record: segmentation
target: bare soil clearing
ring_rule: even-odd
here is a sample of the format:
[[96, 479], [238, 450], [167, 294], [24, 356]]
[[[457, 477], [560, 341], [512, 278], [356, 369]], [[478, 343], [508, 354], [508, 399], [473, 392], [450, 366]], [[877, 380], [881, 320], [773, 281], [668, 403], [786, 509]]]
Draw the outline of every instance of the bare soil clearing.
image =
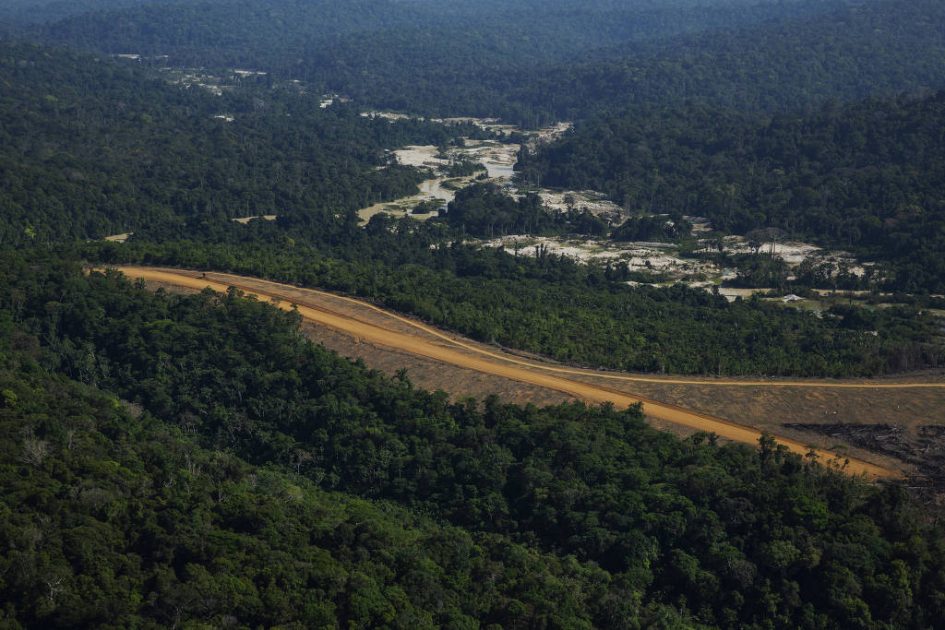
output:
[[276, 215], [253, 215], [255, 216], [240, 217], [231, 219], [232, 221], [243, 225], [247, 225], [250, 221], [258, 219], [260, 220], [272, 222], [277, 220], [278, 216]]
[[[472, 342], [456, 338], [420, 323], [383, 310], [364, 302], [319, 291], [234, 275], [136, 267], [120, 267], [120, 271], [131, 277], [199, 290], [206, 287], [222, 292], [231, 286], [272, 302], [286, 311], [296, 306], [303, 319], [349, 335], [364, 343], [374, 344], [444, 364], [551, 390], [594, 404], [611, 403], [621, 408], [642, 402], [647, 416], [693, 430], [713, 432], [725, 439], [755, 445], [762, 434], [759, 429], [636, 394], [620, 391], [600, 381], [666, 385], [690, 384], [702, 387], [811, 387], [864, 390], [883, 389], [945, 389], [945, 382], [881, 381], [798, 381], [669, 379], [583, 370], [533, 361], [481, 347]], [[850, 473], [885, 478], [899, 476], [899, 471], [851, 456], [845, 470]], [[779, 434], [778, 441], [793, 452], [804, 455], [812, 449], [808, 443]], [[358, 318], [334, 306], [338, 301], [359, 306]], [[837, 453], [814, 448], [821, 461], [837, 461]]]
[[[366, 225], [373, 216], [382, 213], [423, 221], [439, 215], [434, 213], [420, 215], [412, 214], [411, 210], [421, 202], [437, 200], [445, 205], [452, 201], [457, 190], [465, 188], [477, 180], [476, 176], [450, 178], [445, 175], [445, 169], [457, 158], [480, 163], [485, 167], [487, 180], [497, 185], [510, 186], [515, 174], [514, 168], [522, 145], [498, 140], [476, 140], [465, 138], [462, 146], [450, 149], [447, 156], [441, 155], [438, 148], [432, 145], [420, 146], [407, 146], [392, 152], [398, 164], [427, 170], [437, 176], [420, 183], [420, 193], [391, 201], [374, 204], [358, 211], [360, 225]], [[512, 133], [522, 133], [525, 142], [530, 148], [552, 141], [571, 129], [572, 123], [564, 122], [535, 131], [524, 131], [516, 126], [502, 123], [495, 119], [461, 118], [434, 119], [429, 121], [446, 125], [463, 124], [473, 124], [485, 130], [507, 136]], [[392, 121], [409, 119], [424, 120], [424, 118], [389, 112], [363, 112], [362, 117], [382, 118]], [[595, 206], [612, 207], [592, 198], [595, 193], [578, 193], [579, 198]]]
[[[632, 271], [654, 274], [651, 286], [680, 283], [710, 291], [716, 289], [731, 302], [739, 297], [746, 299], [755, 294], [766, 294], [777, 289], [773, 287], [761, 288], [740, 288], [724, 285], [738, 278], [736, 268], [722, 266], [712, 256], [716, 253], [719, 237], [706, 236], [710, 229], [706, 219], [690, 217], [694, 222], [692, 236], [698, 239], [697, 257], [686, 253], [678, 242], [619, 241], [598, 237], [507, 235], [493, 239], [472, 241], [486, 247], [518, 251], [527, 257], [536, 255], [535, 246], [541, 245], [547, 253], [565, 256], [581, 263], [622, 262]], [[858, 262], [850, 253], [824, 249], [813, 244], [798, 242], [768, 242], [758, 244], [757, 251], [779, 258], [794, 271], [806, 259], [838, 271], [842, 267], [853, 275], [862, 276], [869, 264]], [[566, 213], [570, 205], [564, 200], [569, 196], [574, 197], [572, 207], [586, 210], [609, 221], [615, 227], [627, 217], [622, 209], [594, 191], [553, 191], [542, 188], [539, 193], [546, 208]], [[727, 236], [723, 239], [725, 251], [730, 254], [749, 254], [756, 251], [743, 236]], [[856, 292], [824, 290], [822, 294], [833, 297], [840, 295], [862, 297], [869, 295], [869, 291]], [[808, 305], [817, 303], [807, 299]]]
[[[438, 216], [439, 212], [423, 215], [411, 214], [411, 210], [421, 202], [437, 200], [444, 206], [453, 200], [457, 190], [467, 187], [475, 181], [476, 176], [450, 177], [441, 173], [450, 165], [451, 159], [439, 155], [439, 149], [433, 145], [422, 146], [408, 146], [393, 152], [398, 164], [423, 169], [440, 174], [419, 183], [419, 193], [390, 201], [378, 203], [358, 211], [360, 225], [366, 225], [373, 216], [384, 212], [396, 217], [404, 216], [421, 221]], [[480, 163], [485, 167], [488, 178], [495, 183], [502, 184], [510, 182], [514, 174], [514, 166], [520, 144], [504, 144], [494, 141], [468, 141], [465, 146], [451, 151], [454, 158], [459, 157]]]

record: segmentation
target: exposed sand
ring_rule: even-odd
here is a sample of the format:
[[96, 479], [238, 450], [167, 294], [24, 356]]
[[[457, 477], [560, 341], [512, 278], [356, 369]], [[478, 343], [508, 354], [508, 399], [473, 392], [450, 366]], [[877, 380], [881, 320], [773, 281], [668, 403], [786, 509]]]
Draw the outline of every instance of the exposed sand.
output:
[[[586, 210], [593, 215], [607, 219], [616, 224], [622, 219], [623, 211], [621, 207], [608, 199], [603, 194], [592, 191], [554, 191], [547, 189], [541, 189], [538, 193], [544, 205], [549, 209], [564, 213], [572, 208], [578, 211]], [[573, 201], [572, 205], [567, 204], [569, 200]]]
[[252, 216], [236, 218], [233, 218], [232, 221], [241, 224], [246, 225], [251, 221], [255, 219], [260, 219], [266, 221], [274, 221], [278, 219], [278, 215], [256, 215]]
[[[419, 193], [394, 200], [375, 204], [358, 211], [360, 225], [366, 225], [376, 214], [385, 213], [398, 217], [407, 217], [422, 221], [438, 216], [438, 212], [419, 215], [411, 214], [411, 210], [422, 202], [436, 200], [445, 206], [454, 199], [457, 190], [467, 187], [475, 180], [475, 176], [452, 178], [441, 175], [419, 183]], [[490, 181], [501, 184], [511, 181], [519, 147], [515, 144], [503, 144], [492, 141], [467, 142], [466, 146], [454, 148], [450, 152], [452, 157], [470, 159], [485, 166]], [[449, 166], [450, 158], [439, 157], [437, 147], [430, 145], [420, 146], [408, 146], [393, 152], [398, 164], [440, 172]]]
[[[535, 256], [535, 246], [542, 245], [548, 253], [566, 256], [580, 262], [593, 262], [622, 261], [633, 271], [660, 273], [662, 283], [682, 282], [693, 288], [700, 288], [711, 291], [718, 286], [721, 294], [732, 302], [738, 297], [747, 298], [756, 293], [767, 293], [775, 288], [758, 288], [748, 289], [720, 286], [724, 282], [733, 280], [738, 276], [734, 269], [721, 267], [715, 260], [680, 255], [680, 245], [667, 242], [636, 242], [614, 241], [602, 238], [540, 237], [525, 235], [508, 235], [503, 237], [478, 242], [485, 247], [502, 247], [509, 251], [516, 250], [522, 255]], [[842, 265], [851, 273], [862, 276], [865, 267], [845, 252], [825, 250], [814, 245], [798, 242], [764, 243], [759, 250], [783, 259], [793, 269], [806, 259], [811, 258], [818, 263], [830, 263], [835, 273]], [[566, 194], [575, 195], [574, 208], [585, 207], [593, 213], [611, 220], [622, 217], [618, 207], [592, 191], [574, 192], [555, 192], [542, 189], [539, 193], [547, 208], [563, 212], [569, 205], [563, 200]], [[748, 253], [752, 250], [743, 236], [724, 237], [725, 247], [728, 253]], [[695, 218], [693, 234], [698, 236], [708, 229], [704, 219]], [[704, 238], [699, 241], [706, 252], [715, 249], [715, 239]], [[851, 295], [870, 292], [846, 292]], [[834, 294], [828, 290], [823, 294]]]
[[501, 247], [508, 251], [516, 251], [519, 255], [532, 256], [537, 255], [536, 247], [542, 247], [547, 253], [566, 256], [583, 262], [615, 260], [625, 256], [625, 251], [608, 247], [606, 242], [592, 239], [567, 239], [556, 237], [537, 237], [514, 235], [510, 235], [480, 242], [484, 247], [497, 248]]
[[[567, 378], [560, 375], [592, 375], [601, 379], [667, 384], [698, 384], [704, 386], [784, 388], [803, 387], [871, 390], [876, 389], [945, 388], [945, 382], [873, 381], [811, 381], [657, 378], [561, 367], [490, 351], [438, 331], [418, 322], [388, 312], [358, 300], [256, 279], [225, 274], [209, 273], [202, 279], [199, 272], [121, 266], [120, 271], [131, 277], [198, 289], [208, 287], [221, 292], [234, 285], [249, 294], [271, 300], [286, 311], [296, 304], [303, 319], [337, 330], [361, 340], [463, 368], [557, 391], [594, 404], [609, 402], [621, 407], [643, 402], [646, 416], [692, 429], [713, 432], [725, 439], [756, 445], [762, 431], [706, 414], [595, 384]], [[341, 300], [358, 304], [360, 308], [383, 315], [388, 321], [409, 326], [415, 333], [397, 331], [395, 327], [373, 323], [332, 311], [329, 307], [328, 296], [333, 300]], [[845, 470], [850, 473], [878, 477], [896, 477], [899, 472], [851, 456]], [[778, 436], [778, 441], [793, 452], [804, 455], [812, 450], [806, 443]], [[838, 455], [822, 449], [813, 449], [823, 462], [834, 461]]]
[[[470, 185], [475, 178], [453, 178], [449, 187], [445, 186], [447, 179], [443, 174], [453, 158], [469, 159], [485, 166], [489, 181], [501, 185], [509, 185], [515, 174], [514, 168], [521, 146], [513, 143], [504, 143], [493, 140], [475, 140], [465, 139], [465, 146], [450, 148], [450, 157], [440, 157], [435, 146], [408, 146], [393, 152], [398, 164], [430, 170], [440, 175], [422, 183], [420, 193], [391, 201], [377, 203], [359, 210], [359, 224], [366, 225], [373, 216], [382, 213], [424, 221], [439, 214], [414, 215], [409, 211], [423, 201], [440, 200], [445, 205], [454, 199], [456, 190]], [[534, 132], [523, 132], [515, 126], [502, 123], [495, 119], [461, 118], [434, 119], [429, 121], [446, 125], [473, 124], [485, 130], [505, 135], [522, 132], [530, 146], [551, 141], [571, 129], [571, 123], [564, 122]], [[378, 118], [394, 121], [415, 118], [404, 114], [374, 111], [361, 113], [361, 117]]]
[[543, 128], [532, 134], [529, 140], [529, 144], [533, 147], [538, 144], [544, 144], [553, 142], [571, 130], [573, 127], [573, 122], [560, 122], [548, 127]]
[[434, 168], [445, 165], [447, 163], [444, 159], [437, 157], [437, 147], [430, 145], [422, 145], [418, 146], [408, 146], [393, 152], [396, 157], [398, 164], [408, 166], [419, 168], [424, 167], [430, 167]]
[[440, 123], [448, 125], [471, 124], [479, 127], [487, 131], [504, 134], [508, 134], [520, 131], [517, 126], [509, 124], [501, 123], [499, 119], [491, 118], [455, 117], [449, 118], [433, 118], [430, 122]]
[[367, 118], [381, 118], [389, 121], [408, 120], [413, 117], [407, 115], [393, 112], [387, 112], [373, 111], [371, 112], [362, 112], [359, 116]]
[[541, 245], [547, 253], [566, 256], [581, 262], [596, 262], [619, 261], [625, 262], [631, 271], [654, 272], [663, 273], [669, 281], [704, 282], [705, 278], [718, 276], [722, 271], [713, 263], [701, 260], [682, 258], [676, 255], [677, 247], [670, 243], [642, 242], [620, 242], [603, 239], [555, 237], [536, 237], [517, 235], [510, 235], [480, 242], [485, 247], [502, 247], [508, 251], [518, 251], [520, 255], [536, 256], [536, 246]]
[[[828, 250], [812, 244], [796, 241], [781, 241], [777, 242], [767, 241], [760, 244], [758, 251], [771, 254], [776, 257], [781, 259], [793, 268], [809, 258], [819, 263], [830, 262], [836, 271], [842, 263], [846, 266], [849, 272], [860, 277], [865, 273], [864, 264], [858, 262], [852, 254], [842, 251]], [[741, 236], [729, 236], [724, 238], [725, 249], [730, 253], [741, 254], [751, 253], [752, 249], [749, 245], [747, 239]], [[703, 244], [710, 244], [712, 240], [703, 242]]]

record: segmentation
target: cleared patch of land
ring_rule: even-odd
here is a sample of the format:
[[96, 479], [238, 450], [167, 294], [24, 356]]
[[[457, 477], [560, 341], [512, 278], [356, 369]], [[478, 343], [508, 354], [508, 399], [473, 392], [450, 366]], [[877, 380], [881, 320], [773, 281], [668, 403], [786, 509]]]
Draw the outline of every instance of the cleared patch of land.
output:
[[470, 160], [482, 165], [489, 180], [499, 184], [509, 183], [514, 175], [513, 169], [520, 144], [503, 144], [496, 141], [467, 141], [465, 146], [451, 149], [448, 156], [441, 156], [436, 146], [409, 146], [392, 152], [398, 164], [421, 169], [431, 174], [431, 178], [419, 183], [419, 192], [393, 201], [381, 202], [359, 210], [359, 221], [363, 226], [375, 215], [383, 213], [398, 217], [402, 216], [422, 221], [438, 216], [439, 212], [417, 215], [410, 212], [421, 202], [435, 201], [444, 207], [453, 200], [457, 191], [466, 187], [475, 181], [476, 175], [461, 177], [450, 177], [445, 173], [453, 160]]
[[[305, 321], [335, 330], [355, 339], [356, 343], [378, 347], [441, 364], [555, 392], [592, 403], [611, 403], [621, 407], [641, 402], [648, 417], [692, 430], [713, 432], [726, 439], [755, 445], [769, 423], [753, 418], [744, 423], [733, 421], [739, 403], [732, 399], [733, 408], [723, 409], [725, 418], [696, 409], [683, 391], [685, 408], [667, 400], [657, 400], [642, 392], [647, 387], [682, 387], [713, 390], [707, 397], [713, 400], [724, 398], [720, 393], [758, 390], [763, 392], [782, 391], [795, 398], [798, 391], [852, 392], [859, 396], [866, 392], [902, 392], [912, 396], [919, 392], [945, 396], [945, 383], [942, 379], [846, 381], [805, 381], [662, 378], [577, 369], [525, 358], [443, 333], [421, 323], [383, 310], [364, 302], [319, 291], [233, 275], [133, 267], [119, 268], [131, 277], [197, 289], [224, 290], [230, 286], [272, 301], [286, 310], [296, 306]], [[860, 452], [850, 447], [841, 453], [848, 458], [847, 472], [875, 477], [897, 476], [901, 469], [882, 456], [868, 453], [861, 457]], [[800, 430], [801, 439], [794, 438], [773, 430], [780, 443], [796, 453], [805, 454], [821, 440], [809, 439]], [[823, 462], [834, 460], [838, 454], [817, 446], [814, 450]], [[621, 390], [632, 385], [634, 393]]]
[[[683, 283], [693, 288], [716, 289], [730, 301], [776, 291], [775, 287], [759, 288], [738, 288], [727, 285], [737, 278], [737, 269], [722, 266], [712, 256], [721, 237], [705, 237], [711, 232], [705, 219], [689, 217], [693, 222], [693, 237], [697, 237], [699, 249], [694, 252], [684, 253], [682, 244], [673, 242], [619, 241], [598, 237], [507, 235], [497, 238], [476, 241], [482, 246], [517, 251], [524, 255], [534, 256], [538, 245], [545, 252], [570, 258], [582, 263], [624, 263], [630, 271], [652, 275], [653, 281], [646, 284], [656, 286]], [[799, 242], [768, 242], [752, 247], [744, 236], [727, 236], [721, 239], [728, 254], [746, 254], [759, 251], [784, 261], [794, 271], [805, 260], [837, 270], [842, 266], [852, 275], [863, 276], [867, 263], [860, 263], [847, 252], [826, 250], [812, 244]], [[556, 193], [544, 189], [539, 193], [547, 209], [563, 212], [571, 207], [604, 217], [614, 226], [624, 219], [621, 209], [593, 191]], [[804, 300], [801, 306], [808, 305], [818, 311], [825, 309], [824, 302], [832, 296], [866, 297], [870, 292], [824, 291], [825, 300]], [[563, 200], [569, 195], [577, 200], [569, 204]]]
[[[419, 184], [419, 193], [390, 201], [377, 203], [358, 211], [360, 224], [366, 225], [374, 215], [384, 213], [397, 217], [407, 217], [422, 221], [438, 216], [439, 212], [413, 215], [412, 211], [419, 203], [435, 201], [445, 206], [455, 198], [456, 191], [465, 188], [478, 179], [478, 174], [464, 177], [451, 177], [447, 175], [448, 167], [457, 160], [479, 163], [485, 168], [485, 176], [490, 182], [505, 186], [511, 185], [515, 173], [514, 168], [521, 145], [497, 140], [475, 140], [464, 138], [461, 146], [451, 148], [443, 155], [436, 146], [409, 146], [393, 151], [393, 156], [398, 164], [424, 170], [432, 176]], [[429, 121], [446, 125], [473, 124], [485, 130], [504, 136], [516, 133], [522, 135], [526, 144], [533, 148], [539, 144], [550, 142], [571, 129], [571, 123], [565, 122], [535, 131], [525, 131], [513, 125], [503, 124], [495, 119], [464, 118], [431, 119]], [[361, 116], [373, 118], [382, 118], [392, 121], [410, 119], [424, 120], [424, 118], [389, 112], [364, 112]], [[578, 193], [579, 199], [589, 203], [591, 199], [600, 196], [590, 193]], [[598, 200], [596, 204], [608, 209], [612, 206]]]
[[253, 216], [242, 217], [230, 219], [234, 222], [246, 225], [251, 221], [257, 219], [271, 222], [277, 220], [278, 216], [276, 215], [255, 215]]

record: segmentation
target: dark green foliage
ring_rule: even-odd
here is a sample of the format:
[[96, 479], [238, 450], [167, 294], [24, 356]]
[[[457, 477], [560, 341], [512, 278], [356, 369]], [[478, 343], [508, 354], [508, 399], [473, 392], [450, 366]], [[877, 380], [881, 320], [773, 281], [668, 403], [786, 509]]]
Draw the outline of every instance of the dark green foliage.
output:
[[734, 110], [792, 112], [834, 100], [850, 102], [873, 96], [893, 96], [905, 91], [945, 87], [945, 5], [937, 0], [874, 0], [862, 2], [852, 1], [817, 3], [822, 12], [803, 13], [792, 19], [773, 19], [764, 23], [718, 29], [675, 38], [659, 39], [649, 45], [621, 46], [540, 73], [509, 97], [509, 101], [527, 101], [537, 108], [541, 102], [553, 103], [560, 118], [582, 117], [589, 111], [621, 111], [631, 104], [635, 108], [676, 108], [680, 103], [726, 108]]
[[548, 212], [537, 195], [527, 195], [517, 200], [508, 195], [494, 184], [476, 184], [457, 192], [455, 200], [450, 203], [445, 216], [447, 223], [461, 234], [489, 238], [511, 234], [534, 234], [555, 233], [566, 229], [566, 220], [562, 214]]
[[[428, 123], [362, 118], [352, 107], [317, 108], [317, 97], [251, 85], [216, 97], [196, 87], [189, 90], [166, 84], [152, 73], [133, 66], [29, 46], [0, 42], [0, 82], [5, 86], [0, 103], [0, 245], [105, 236], [175, 222], [184, 217], [213, 223], [234, 217], [273, 214], [283, 217], [304, 217], [324, 223], [353, 221], [353, 210], [414, 192], [422, 176], [413, 169], [387, 165], [386, 149], [414, 143], [444, 143], [455, 135], [475, 134], [473, 127], [448, 127]], [[214, 117], [224, 113], [236, 118], [232, 123]]]
[[888, 101], [872, 101], [849, 107], [827, 107], [812, 116], [781, 115], [761, 122], [749, 116], [704, 109], [675, 114], [656, 110], [646, 117], [637, 112], [619, 117], [599, 118], [580, 127], [572, 136], [538, 154], [525, 170], [538, 170], [549, 185], [603, 190], [630, 208], [659, 212], [667, 209], [710, 218], [717, 229], [742, 233], [760, 227], [781, 227], [794, 237], [811, 238], [827, 245], [853, 249], [862, 255], [891, 263], [885, 285], [899, 290], [945, 292], [945, 206], [941, 193], [945, 180], [945, 92], [929, 96]]
[[[354, 105], [319, 110], [316, 94], [337, 90], [368, 103], [416, 112], [498, 114], [530, 127], [555, 118], [632, 105], [633, 115], [592, 122], [524, 168], [563, 181], [588, 181], [647, 214], [674, 213], [672, 233], [663, 219], [636, 218], [617, 229], [617, 238], [682, 236], [681, 214], [705, 214], [730, 231], [774, 225], [894, 260], [892, 286], [941, 290], [941, 96], [764, 120], [718, 108], [777, 110], [943, 83], [942, 3], [937, 0], [752, 2], [545, 2], [204, 0], [86, 14], [33, 31], [49, 39], [107, 51], [170, 55], [173, 63], [272, 71], [221, 97], [164, 85], [147, 61], [137, 67], [0, 41], [0, 245], [0, 429], [0, 627], [29, 627], [776, 628], [939, 628], [945, 618], [945, 538], [936, 513], [922, 510], [899, 486], [873, 487], [787, 453], [765, 437], [757, 451], [698, 435], [684, 441], [646, 427], [639, 409], [509, 406], [496, 400], [451, 402], [446, 394], [415, 390], [405, 372], [391, 380], [310, 344], [300, 334], [297, 316], [231, 293], [171, 296], [131, 285], [115, 274], [85, 274], [64, 254], [16, 253], [9, 247], [135, 231], [128, 246], [96, 243], [78, 247], [99, 262], [138, 261], [247, 272], [353, 293], [476, 337], [574, 362], [653, 371], [819, 375], [874, 374], [943, 364], [937, 321], [912, 309], [831, 308], [823, 318], [754, 301], [733, 303], [685, 287], [629, 290], [627, 267], [586, 267], [539, 249], [534, 259], [452, 243], [459, 234], [606, 232], [589, 214], [548, 214], [533, 195], [515, 201], [484, 185], [460, 193], [443, 222], [423, 226], [381, 218], [359, 230], [353, 210], [412, 191], [421, 174], [388, 165], [384, 150], [409, 143], [444, 144], [473, 130], [363, 119]], [[744, 284], [780, 281], [785, 271], [769, 257], [737, 260]], [[83, 0], [72, 7], [38, 0], [35, 20], [119, 6], [126, 0]], [[811, 285], [841, 281], [808, 264], [797, 273]], [[750, 30], [737, 27], [768, 16], [799, 18]], [[277, 214], [279, 221], [234, 225], [232, 217]], [[24, 17], [24, 1], [14, 0], [0, 15]], [[666, 35], [725, 28], [667, 42]], [[307, 94], [283, 81], [304, 78]]]
[[169, 54], [173, 64], [216, 67], [253, 66], [351, 95], [364, 104], [427, 114], [500, 116], [526, 127], [631, 103], [664, 105], [689, 100], [743, 108], [783, 110], [830, 98], [849, 100], [929, 86], [942, 88], [945, 47], [941, 35], [945, 9], [939, 0], [752, 2], [556, 3], [519, 2], [444, 6], [440, 3], [344, 2], [338, 0], [256, 2], [244, 0], [222, 3], [156, 3], [128, 10], [86, 14], [54, 24], [35, 34], [48, 40], [113, 53]]
[[945, 358], [936, 320], [909, 308], [884, 309], [878, 317], [875, 337], [870, 331], [851, 333], [837, 320], [753, 300], [728, 303], [724, 298], [680, 285], [667, 288], [628, 288], [626, 267], [587, 267], [539, 248], [534, 257], [455, 244], [442, 246], [438, 226], [376, 218], [347, 243], [336, 232], [330, 236], [335, 246], [310, 247], [295, 239], [286, 248], [287, 236], [277, 226], [259, 225], [256, 231], [233, 228], [224, 243], [177, 241], [157, 244], [89, 245], [85, 254], [105, 263], [138, 262], [237, 272], [349, 293], [486, 342], [543, 354], [564, 362], [641, 371], [684, 373], [798, 375], [871, 375], [941, 365]]
[[780, 258], [764, 254], [753, 254], [749, 255], [738, 255], [733, 262], [737, 269], [737, 274], [733, 284], [740, 287], [757, 288], [772, 288], [783, 290], [787, 284], [787, 279], [790, 271], [788, 265]]
[[[524, 61], [567, 58], [577, 52], [634, 41], [642, 41], [785, 16], [814, 14], [843, 5], [839, 2], [780, 2], [748, 0], [614, 2], [610, 0], [593, 0], [580, 3], [521, 0], [490, 3], [366, 0], [268, 0], [262, 3], [249, 0], [206, 0], [196, 3], [150, 1], [146, 6], [122, 9], [120, 4], [134, 4], [136, 0], [80, 0], [71, 12], [76, 16], [34, 29], [33, 33], [53, 40], [113, 53], [134, 50], [147, 54], [170, 54], [175, 60], [193, 64], [226, 65], [254, 62], [286, 72], [318, 73], [320, 63], [329, 63], [332, 72], [355, 69], [374, 74], [374, 65], [410, 62], [398, 75], [411, 68], [425, 70], [457, 66], [459, 61], [470, 61], [467, 73], [498, 62], [502, 68], [516, 68]], [[97, 13], [81, 7], [97, 1], [102, 7]], [[56, 12], [46, 8], [46, 22]], [[368, 32], [373, 42], [365, 41]]]
[[[899, 488], [874, 488], [830, 472], [763, 441], [758, 453], [741, 446], [717, 447], [707, 435], [684, 441], [645, 427], [638, 410], [513, 407], [493, 401], [450, 404], [444, 394], [416, 391], [405, 377], [389, 380], [304, 342], [292, 314], [231, 294], [172, 297], [133, 287], [120, 279], [6, 257], [0, 276], [3, 329], [0, 424], [4, 518], [0, 538], [5, 616], [28, 625], [59, 626], [179, 622], [341, 624], [425, 627], [470, 622], [547, 626], [676, 627], [701, 623], [717, 627], [935, 627], [945, 617], [940, 595], [945, 586], [943, 537]], [[48, 369], [115, 393], [125, 404], [49, 375]]]
[[130, 7], [143, 4], [151, 0], [6, 0], [0, 10], [0, 29], [3, 21], [7, 20], [18, 26], [46, 23], [91, 12], [102, 12]]
[[475, 175], [486, 171], [486, 167], [480, 163], [468, 159], [453, 161], [447, 169], [446, 173], [448, 177], [465, 177]]
[[450, 203], [444, 216], [448, 225], [460, 236], [467, 235], [486, 238], [517, 234], [528, 235], [542, 235], [571, 233], [583, 235], [604, 236], [608, 231], [608, 225], [588, 212], [571, 209], [564, 213], [548, 209], [537, 194], [527, 194], [515, 199], [493, 183], [475, 184], [457, 192], [455, 199]]
[[[232, 454], [201, 447], [190, 426], [158, 421], [147, 410], [39, 370], [34, 359], [14, 352], [0, 371], [0, 490], [0, 596], [4, 602], [0, 622], [6, 627], [163, 627], [201, 622], [215, 626], [364, 627], [434, 628], [519, 623], [590, 628], [595, 616], [620, 612], [629, 624], [651, 615], [634, 601], [620, 607], [621, 586], [595, 565], [536, 551], [498, 535], [469, 533], [384, 502], [365, 501], [344, 493], [322, 491], [290, 466], [252, 466]], [[36, 342], [25, 333], [18, 333], [17, 344]]]
[[654, 215], [630, 218], [614, 230], [611, 235], [612, 240], [625, 241], [675, 241], [689, 236], [693, 226], [679, 214], [673, 216], [659, 215]]
[[439, 212], [443, 205], [442, 201], [436, 199], [430, 200], [423, 201], [418, 204], [411, 210], [411, 214], [418, 215], [428, 215], [435, 212]]
[[[841, 263], [836, 270], [830, 262], [816, 262], [810, 259], [805, 259], [794, 270], [797, 285], [805, 287], [827, 288], [848, 290], [852, 290], [868, 288], [868, 282], [870, 274], [870, 269], [866, 268], [866, 273], [861, 277], [852, 273], [848, 264]], [[930, 304], [935, 303], [937, 299], [933, 297], [928, 299]]]
[[[533, 2], [460, 3], [324, 0], [231, 0], [227, 2], [153, 2], [141, 7], [80, 15], [33, 30], [31, 34], [51, 42], [83, 47], [106, 53], [138, 52], [147, 55], [170, 55], [172, 64], [206, 67], [253, 65], [287, 78], [307, 80], [376, 105], [419, 113], [509, 115], [530, 125], [554, 110], [554, 102], [537, 90], [515, 101], [508, 94], [532, 83], [550, 63], [563, 62], [565, 77], [574, 57], [607, 46], [617, 46], [777, 18], [817, 15], [844, 5], [840, 0], [811, 0], [788, 3], [746, 0], [703, 2]], [[557, 99], [574, 105], [570, 94]]]

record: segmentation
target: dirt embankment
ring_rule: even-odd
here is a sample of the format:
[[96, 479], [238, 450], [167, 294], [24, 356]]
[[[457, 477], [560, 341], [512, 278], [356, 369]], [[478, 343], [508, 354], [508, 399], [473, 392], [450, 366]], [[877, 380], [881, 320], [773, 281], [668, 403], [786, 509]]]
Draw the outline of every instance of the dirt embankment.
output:
[[[222, 291], [231, 286], [273, 302], [282, 309], [297, 307], [305, 322], [329, 329], [361, 343], [412, 356], [432, 363], [474, 372], [487, 379], [516, 383], [527, 388], [538, 388], [596, 404], [608, 402], [623, 407], [641, 402], [648, 417], [690, 430], [713, 432], [726, 439], [755, 445], [763, 432], [754, 424], [734, 422], [713, 414], [618, 389], [632, 384], [645, 390], [688, 386], [704, 389], [783, 391], [789, 393], [794, 389], [807, 391], [828, 390], [877, 393], [883, 390], [945, 392], [945, 382], [899, 381], [787, 381], [660, 378], [577, 369], [522, 358], [455, 337], [410, 319], [385, 311], [365, 302], [319, 291], [234, 275], [124, 266], [120, 270], [130, 277], [196, 290], [207, 288]], [[881, 457], [860, 458], [846, 449], [847, 472], [874, 477], [900, 476], [900, 471]], [[838, 453], [819, 447], [794, 431], [788, 436], [765, 423], [759, 423], [777, 436], [779, 442], [792, 451], [803, 455], [813, 450], [822, 461], [837, 461]]]

